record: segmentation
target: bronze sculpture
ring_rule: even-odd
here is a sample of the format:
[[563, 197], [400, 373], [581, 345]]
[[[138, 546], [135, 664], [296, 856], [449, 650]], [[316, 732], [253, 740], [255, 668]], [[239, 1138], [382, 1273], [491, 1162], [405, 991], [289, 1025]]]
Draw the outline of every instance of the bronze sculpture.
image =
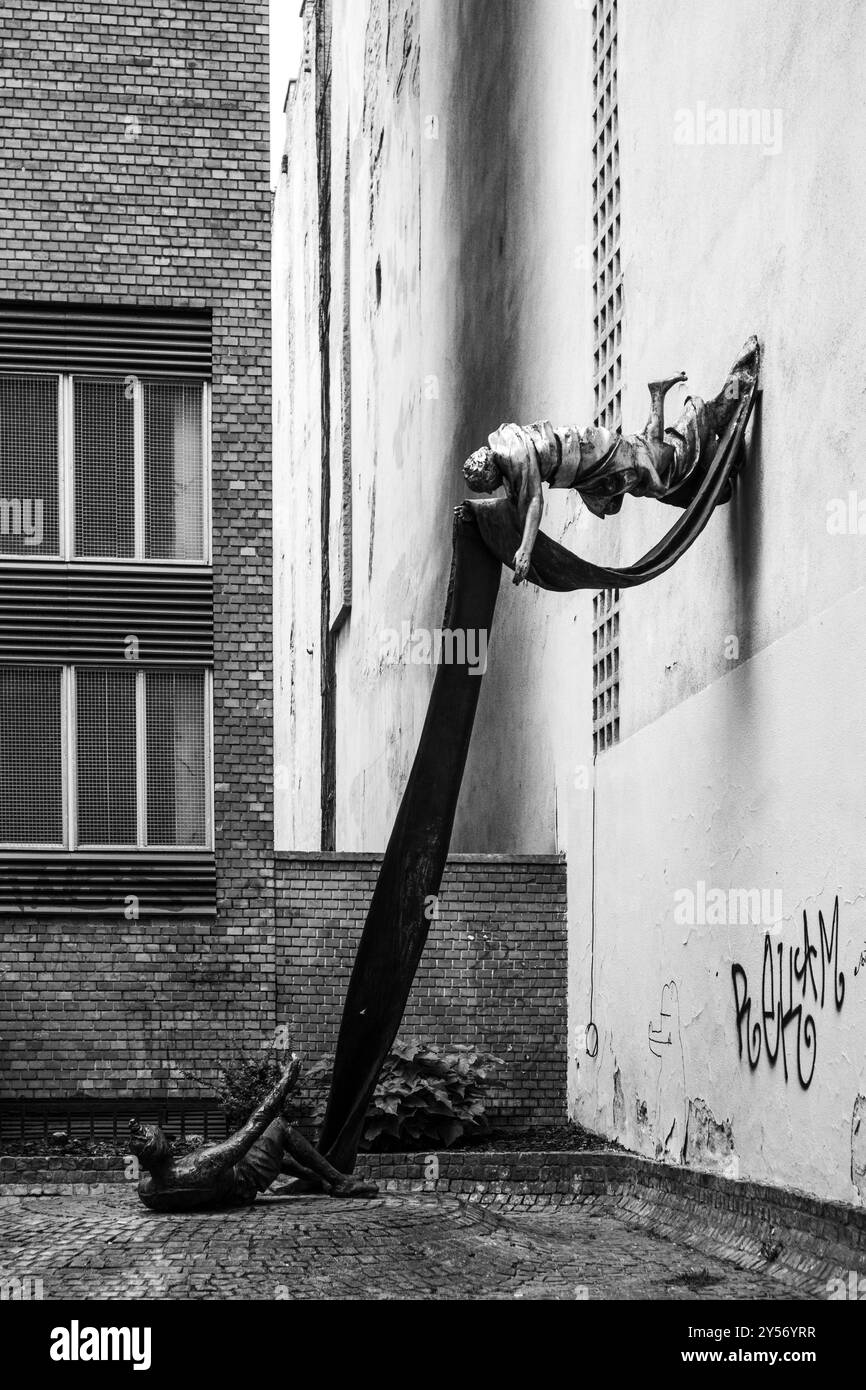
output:
[[[515, 580], [558, 592], [640, 585], [668, 570], [696, 540], [718, 504], [729, 500], [743, 459], [745, 431], [757, 395], [760, 354], [756, 338], [747, 341], [720, 395], [707, 403], [691, 397], [675, 426], [664, 428], [664, 396], [677, 377], [651, 383], [651, 417], [642, 435], [620, 436], [601, 431], [554, 430], [552, 426], [504, 427], [463, 466], [472, 491], [493, 491], [505, 482], [507, 497], [463, 503], [455, 512], [452, 563], [443, 629], [490, 632], [504, 564], [515, 571]], [[314, 1188], [348, 1196], [373, 1195], [375, 1187], [350, 1179], [366, 1111], [383, 1063], [396, 1036], [430, 926], [428, 904], [440, 888], [481, 685], [477, 670], [456, 660], [438, 665], [418, 749], [384, 856], [359, 945], [345, 1001], [326, 1113], [317, 1151], [279, 1115], [299, 1072], [295, 1062], [247, 1124], [226, 1142], [176, 1159], [159, 1127], [132, 1124], [132, 1147], [145, 1171], [139, 1182], [139, 1198], [154, 1211], [177, 1211], [250, 1202], [281, 1173], [292, 1173]], [[618, 568], [593, 565], [540, 533], [543, 482], [577, 489], [599, 517], [619, 511], [624, 493], [655, 497], [685, 510], [669, 532], [636, 564]]]
[[[759, 376], [759, 346], [755, 336], [748, 338], [721, 391], [711, 401], [689, 396], [677, 423], [665, 430], [664, 399], [674, 384], [687, 379], [685, 373], [649, 383], [652, 411], [642, 434], [621, 435], [601, 427], [555, 429], [548, 420], [524, 427], [505, 423], [489, 437], [488, 447], [477, 450], [466, 462], [463, 471], [470, 491], [492, 493], [503, 485], [523, 527], [520, 544], [514, 556], [514, 584], [526, 582], [543, 511], [542, 482], [554, 489], [578, 490], [589, 510], [601, 518], [618, 513], [625, 495], [648, 496], [676, 506], [685, 506], [692, 500], [714, 452], [739, 402]], [[718, 501], [727, 502], [733, 493], [733, 477]]]
[[[439, 892], [482, 681], [467, 663], [451, 662], [438, 665], [417, 752], [381, 865], [347, 991], [333, 1069], [331, 1088], [319, 1147], [340, 1170], [352, 1171], [368, 1103], [384, 1060], [396, 1036], [430, 927], [428, 904]], [[719, 397], [707, 405], [694, 399], [673, 430], [682, 430], [682, 447], [662, 426], [663, 381], [654, 399], [650, 429], [642, 436], [663, 489], [662, 500], [685, 508], [669, 532], [634, 565], [613, 568], [592, 564], [539, 532], [532, 546], [523, 578], [543, 589], [566, 593], [578, 589], [628, 588], [645, 583], [668, 570], [698, 538], [719, 503], [729, 500], [743, 457], [745, 432], [757, 394], [760, 353], [756, 339], [749, 339]], [[443, 629], [489, 632], [493, 621], [503, 565], [516, 570], [519, 551], [526, 543], [526, 511], [508, 497], [462, 503], [455, 513], [452, 561]], [[630, 477], [625, 466], [607, 497], [612, 512]], [[625, 456], [647, 467], [640, 438], [627, 442]], [[618, 476], [619, 455], [605, 459], [597, 481]], [[488, 451], [472, 457], [483, 465]], [[671, 454], [652, 452], [668, 444]]]
[[282, 1074], [279, 1082], [241, 1129], [224, 1141], [178, 1157], [173, 1154], [168, 1139], [159, 1126], [130, 1121], [130, 1147], [141, 1168], [137, 1192], [144, 1205], [155, 1212], [176, 1212], [251, 1204], [282, 1173], [301, 1179], [302, 1190], [314, 1189], [342, 1197], [365, 1197], [377, 1195], [376, 1185], [358, 1181], [339, 1172], [280, 1114], [299, 1076], [300, 1064], [295, 1058]]

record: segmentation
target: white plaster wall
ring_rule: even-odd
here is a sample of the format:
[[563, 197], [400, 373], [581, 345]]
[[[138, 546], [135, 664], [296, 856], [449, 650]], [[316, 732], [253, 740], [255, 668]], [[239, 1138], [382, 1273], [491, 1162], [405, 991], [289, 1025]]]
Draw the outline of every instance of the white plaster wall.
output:
[[[758, 331], [765, 347], [764, 393], [752, 433], [751, 464], [734, 505], [718, 512], [692, 551], [666, 577], [623, 596], [621, 705], [624, 742], [597, 763], [595, 853], [592, 849], [592, 793], [572, 799], [568, 848], [572, 911], [570, 1092], [575, 1115], [633, 1147], [682, 1159], [688, 1101], [702, 1100], [721, 1129], [693, 1118], [686, 1161], [847, 1200], [863, 1200], [864, 1137], [853, 1120], [858, 1095], [865, 1093], [863, 975], [853, 976], [866, 940], [862, 704], [865, 537], [828, 533], [828, 503], [857, 487], [862, 385], [864, 280], [859, 231], [864, 209], [855, 174], [864, 135], [864, 106], [852, 53], [863, 50], [865, 13], [860, 5], [822, 3], [808, 12], [767, 0], [727, 3], [620, 3], [619, 73], [624, 294], [624, 427], [638, 426], [646, 411], [646, 380], [684, 367], [697, 394], [712, 394], [745, 335]], [[839, 895], [844, 1008], [812, 1007], [817, 1039], [814, 1079], [806, 1090], [762, 1057], [754, 1071], [739, 1057], [731, 965], [745, 966], [759, 1022], [763, 936], [760, 927], [683, 929], [674, 919], [674, 893], [700, 882], [723, 889], [783, 889], [783, 949], [799, 940], [806, 909], [814, 942], [819, 908], [829, 921]], [[704, 108], [766, 109], [777, 152], [765, 154], [759, 144], [683, 145], [673, 139], [679, 112]], [[628, 500], [616, 524], [607, 523], [598, 553], [623, 560], [638, 555], [669, 526], [673, 514], [657, 504]], [[674, 1043], [650, 1049], [648, 1027], [661, 1028], [662, 990], [673, 982]], [[589, 1007], [595, 881], [594, 1016], [601, 1036], [595, 1061], [582, 1043]]]
[[[589, 153], [589, 14], [561, 0], [460, 0], [425, 0], [423, 7], [422, 111], [438, 120], [439, 139], [425, 141], [422, 171], [422, 234], [425, 370], [438, 374], [440, 398], [424, 407], [424, 471], [443, 478], [435, 503], [443, 542], [439, 573], [447, 576], [447, 527], [452, 507], [466, 495], [460, 469], [465, 458], [503, 419], [580, 418], [590, 407], [589, 359], [590, 287], [587, 269]], [[511, 586], [508, 574], [503, 579], [484, 684], [455, 827], [454, 849], [472, 851], [548, 852], [565, 844], [559, 802], [572, 779], [591, 682], [577, 634], [589, 610], [588, 596], [557, 597]], [[578, 538], [574, 499], [552, 498], [545, 525], [552, 535]]]
[[275, 834], [276, 848], [320, 849], [320, 745], [321, 741], [320, 620], [320, 381], [318, 339], [318, 266], [315, 235], [317, 212], [313, 80], [302, 64], [298, 80], [291, 89], [287, 109], [287, 173], [281, 174], [275, 195], [273, 213], [272, 329], [273, 335], [274, 562]]
[[[384, 656], [383, 632], [434, 628], [441, 624], [450, 563], [452, 509], [464, 495], [462, 460], [505, 417], [580, 416], [588, 408], [586, 227], [588, 14], [559, 0], [379, 0], [334, 4], [332, 141], [332, 483], [331, 540], [332, 584], [337, 572], [340, 439], [340, 324], [343, 292], [343, 183], [346, 140], [350, 146], [352, 459], [352, 607], [337, 639], [337, 845], [346, 850], [383, 849], [409, 770], [426, 710], [434, 670]], [[529, 591], [517, 593], [505, 582], [496, 623], [494, 661], [487, 679], [452, 848], [549, 852], [557, 844], [557, 785], [571, 778], [574, 748], [554, 736], [556, 721], [570, 722], [590, 679], [570, 650], [585, 597], [557, 601]], [[575, 506], [555, 498], [548, 524], [556, 535], [575, 523]], [[539, 183], [556, 190], [556, 216], [542, 216], [536, 192]], [[288, 819], [278, 818], [278, 845], [291, 848]], [[381, 265], [381, 303], [376, 303], [376, 262]]]
[[[418, 20], [415, 0], [335, 0], [332, 134], [334, 154], [332, 239], [336, 249], [334, 306], [341, 304], [344, 176], [347, 137], [350, 147], [352, 527], [352, 608], [337, 643], [337, 846], [346, 850], [381, 849], [413, 754], [411, 735], [426, 698], [426, 689], [416, 668], [389, 667], [382, 658], [382, 631], [416, 617], [418, 603], [423, 603], [423, 578], [417, 573], [419, 559], [429, 548], [423, 537], [428, 518], [420, 460], [420, 343]], [[332, 518], [335, 514], [341, 464], [338, 408], [332, 414]], [[332, 354], [333, 401], [339, 402], [339, 363]], [[381, 299], [377, 297], [376, 263], [381, 269]]]
[[[686, 391], [714, 395], [745, 336], [757, 331], [766, 349], [758, 445], [735, 504], [719, 511], [693, 551], [666, 576], [624, 597], [624, 728], [634, 730], [727, 671], [726, 640], [735, 635], [742, 661], [866, 579], [866, 547], [857, 539], [827, 535], [827, 502], [858, 487], [866, 323], [859, 309], [866, 296], [862, 233], [866, 196], [858, 175], [866, 133], [866, 107], [856, 55], [866, 47], [866, 9], [855, 0], [821, 0], [807, 9], [770, 0], [623, 0], [619, 7], [619, 77], [624, 295], [624, 428], [640, 428], [647, 415], [647, 380], [684, 368], [691, 380], [669, 397], [672, 416]], [[767, 154], [760, 144], [690, 145], [676, 143], [677, 112], [698, 110], [715, 108], [778, 111], [778, 151]], [[600, 527], [600, 552], [630, 560], [667, 529], [676, 514], [660, 504], [628, 498], [619, 517]]]
[[[708, 1148], [694, 1119], [688, 1161], [745, 1178], [797, 1187], [830, 1199], [863, 1200], [864, 1137], [851, 1132], [857, 1097], [866, 1095], [866, 968], [857, 968], [866, 946], [866, 810], [862, 771], [866, 757], [866, 716], [861, 675], [866, 664], [866, 589], [845, 596], [604, 755], [597, 765], [596, 808], [595, 953], [589, 907], [575, 937], [574, 1038], [590, 1020], [589, 989], [593, 971], [597, 1058], [574, 1046], [575, 1113], [583, 1122], [649, 1155], [682, 1160], [689, 1101], [702, 1101], [730, 1138], [715, 1133]], [[761, 923], [713, 924], [712, 905], [701, 921], [684, 922], [682, 889], [699, 893], [699, 882], [726, 895], [724, 917], [732, 917], [728, 889], [756, 889], [781, 892], [782, 922], [769, 931], [777, 991], [774, 997], [768, 975], [765, 998], [770, 1013], [778, 997], [778, 946], [783, 949], [785, 1009], [799, 1003], [814, 1022], [814, 1050], [808, 1029], [801, 1041], [802, 1086], [797, 1069], [797, 1019], [787, 1027], [788, 1082], [781, 1057], [771, 1066], [764, 1042], [755, 1068], [740, 1054], [731, 965], [744, 967], [752, 1000], [751, 1025], [761, 1024], [765, 930]], [[836, 897], [839, 902], [839, 968], [844, 975], [843, 1006], [836, 1008], [832, 970], [827, 969], [823, 1008], [818, 911], [829, 931]], [[803, 969], [803, 912], [809, 923], [815, 986], [807, 973], [789, 985], [789, 947], [798, 949], [793, 970]], [[591, 800], [588, 796], [580, 832], [584, 852], [569, 861], [571, 875], [590, 872]], [[860, 1189], [852, 1180], [852, 1159], [860, 1164]], [[777, 1024], [768, 1025], [771, 1050], [775, 1047]]]

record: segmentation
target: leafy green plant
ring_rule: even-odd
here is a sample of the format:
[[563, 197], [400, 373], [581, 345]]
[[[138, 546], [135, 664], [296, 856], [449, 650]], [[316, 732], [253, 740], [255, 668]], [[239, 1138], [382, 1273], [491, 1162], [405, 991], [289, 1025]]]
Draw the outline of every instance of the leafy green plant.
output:
[[[439, 1046], [414, 1037], [395, 1043], [384, 1064], [366, 1115], [361, 1147], [368, 1150], [389, 1150], [449, 1147], [465, 1137], [487, 1133], [488, 1127], [484, 1103], [501, 1060], [470, 1045]], [[311, 1110], [318, 1123], [322, 1120], [333, 1063], [330, 1059], [316, 1064], [307, 1071], [306, 1082], [312, 1093]]]
[[[286, 1062], [286, 1055], [272, 1046], [254, 1054], [240, 1053], [220, 1063], [216, 1085], [206, 1083], [192, 1073], [186, 1074], [193, 1080], [212, 1091], [219, 1107], [225, 1116], [230, 1133], [244, 1125], [256, 1108], [274, 1088], [282, 1075]], [[306, 1115], [307, 1107], [293, 1095], [284, 1107], [283, 1113], [292, 1120]]]

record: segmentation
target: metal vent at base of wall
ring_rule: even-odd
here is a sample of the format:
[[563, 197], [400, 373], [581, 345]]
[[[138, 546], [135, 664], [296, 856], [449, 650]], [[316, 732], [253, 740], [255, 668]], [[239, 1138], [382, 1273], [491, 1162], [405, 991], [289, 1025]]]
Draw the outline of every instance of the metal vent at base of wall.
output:
[[[63, 1131], [75, 1140], [125, 1143], [128, 1138], [128, 1123], [133, 1117], [144, 1123], [158, 1124], [168, 1133], [181, 1139], [199, 1134], [209, 1141], [219, 1141], [227, 1137], [226, 1118], [212, 1099], [156, 1098], [145, 1097], [115, 1098], [92, 1097], [80, 1094], [72, 1098], [52, 1100], [0, 1099], [0, 1141], [47, 1142], [52, 1133]], [[56, 1146], [48, 1151], [62, 1157], [65, 1149]]]

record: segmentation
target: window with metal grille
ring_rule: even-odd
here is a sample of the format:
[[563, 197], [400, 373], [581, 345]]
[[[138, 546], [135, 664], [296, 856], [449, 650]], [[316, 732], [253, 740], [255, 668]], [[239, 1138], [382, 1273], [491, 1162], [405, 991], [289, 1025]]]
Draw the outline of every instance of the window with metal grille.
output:
[[203, 521], [203, 462], [202, 389], [199, 383], [145, 381], [142, 385], [143, 413], [145, 556], [152, 559], [201, 560], [204, 552]]
[[202, 678], [198, 672], [148, 672], [146, 679], [147, 834], [148, 845], [204, 845], [206, 840], [205, 706]]
[[208, 386], [205, 382], [113, 376], [0, 374], [0, 555], [202, 563], [208, 561]]
[[203, 670], [23, 667], [0, 665], [0, 845], [76, 849], [172, 847], [207, 848], [210, 842], [209, 778], [210, 722], [209, 673]]
[[602, 590], [593, 597], [593, 753], [597, 755], [613, 744], [619, 742], [620, 732], [619, 694], [620, 666], [620, 590]]
[[135, 409], [132, 390], [120, 379], [75, 378], [73, 384], [74, 439], [75, 554], [81, 557], [134, 557], [136, 553]]
[[137, 845], [139, 838], [137, 803], [136, 736], [136, 671], [124, 669], [85, 670], [76, 671], [77, 795], [77, 838], [80, 846], [102, 846]]
[[58, 556], [60, 548], [59, 515], [58, 377], [39, 377], [5, 373], [0, 376], [0, 556]]
[[64, 774], [62, 691], [63, 680], [61, 668], [0, 665], [0, 841], [9, 845], [63, 847], [64, 840], [63, 790]]
[[594, 323], [594, 380], [595, 424], [611, 429], [621, 428], [621, 340], [623, 304], [620, 239], [620, 157], [618, 133], [617, 68], [617, 0], [596, 0], [593, 6], [593, 235]]

